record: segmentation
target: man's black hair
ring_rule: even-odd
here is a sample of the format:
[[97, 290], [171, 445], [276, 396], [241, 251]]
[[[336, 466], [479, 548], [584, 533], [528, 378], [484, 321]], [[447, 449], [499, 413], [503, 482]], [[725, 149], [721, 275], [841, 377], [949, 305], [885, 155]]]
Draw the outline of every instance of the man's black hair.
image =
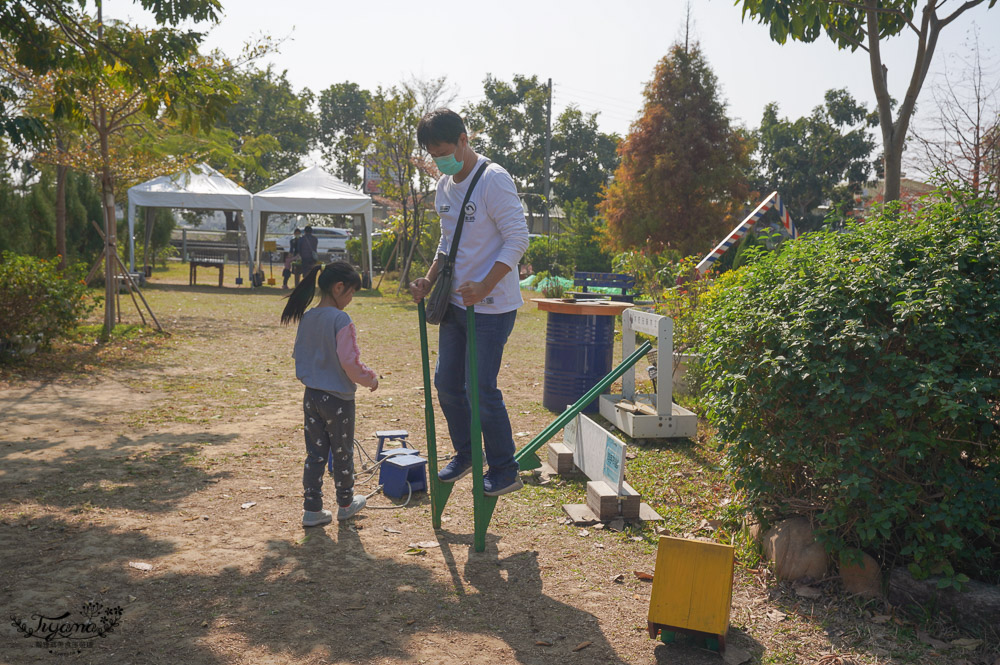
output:
[[418, 143], [424, 150], [430, 146], [444, 143], [457, 144], [459, 139], [460, 135], [467, 132], [464, 122], [458, 114], [448, 108], [439, 108], [428, 113], [421, 118], [417, 130]]
[[313, 233], [313, 229], [311, 225], [308, 225], [304, 227], [304, 233], [308, 235], [312, 235]]

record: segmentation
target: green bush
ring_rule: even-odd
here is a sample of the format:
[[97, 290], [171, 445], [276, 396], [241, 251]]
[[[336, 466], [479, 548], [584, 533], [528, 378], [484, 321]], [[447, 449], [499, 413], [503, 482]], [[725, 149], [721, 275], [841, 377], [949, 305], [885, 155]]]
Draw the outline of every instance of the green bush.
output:
[[918, 213], [884, 210], [864, 224], [848, 225], [845, 232], [813, 232], [773, 253], [760, 253], [746, 267], [721, 276], [703, 303], [708, 416], [728, 445], [727, 460], [737, 486], [764, 520], [796, 512], [815, 513], [821, 536], [830, 554], [853, 556], [859, 548], [881, 558], [886, 566], [906, 564], [916, 576], [941, 575], [944, 584], [961, 585], [968, 574], [997, 581], [1000, 570], [1000, 260], [1000, 216], [995, 201], [949, 199], [941, 194]]
[[82, 278], [85, 268], [81, 263], [61, 274], [54, 262], [4, 251], [0, 263], [0, 342], [9, 353], [5, 355], [16, 355], [20, 346], [38, 343], [43, 347], [72, 330], [82, 318], [97, 305], [85, 296], [87, 290]]

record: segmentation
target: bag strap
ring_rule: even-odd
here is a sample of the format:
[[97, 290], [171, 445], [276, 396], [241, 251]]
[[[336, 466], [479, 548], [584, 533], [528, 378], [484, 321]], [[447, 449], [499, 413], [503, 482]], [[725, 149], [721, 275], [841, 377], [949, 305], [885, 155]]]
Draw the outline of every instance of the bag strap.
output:
[[450, 248], [447, 267], [454, 264], [457, 254], [457, 249], [464, 224], [465, 210], [475, 187], [487, 167], [491, 164], [491, 160], [486, 160], [479, 168], [474, 175], [467, 190], [461, 209], [453, 241]]

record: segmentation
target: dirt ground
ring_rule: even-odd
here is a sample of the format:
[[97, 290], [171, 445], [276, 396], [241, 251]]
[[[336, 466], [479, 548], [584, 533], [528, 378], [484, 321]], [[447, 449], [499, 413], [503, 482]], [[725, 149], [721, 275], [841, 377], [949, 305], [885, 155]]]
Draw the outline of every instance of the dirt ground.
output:
[[[170, 338], [142, 336], [99, 348], [75, 348], [62, 365], [5, 372], [0, 397], [0, 554], [0, 603], [12, 622], [0, 636], [0, 661], [8, 663], [363, 664], [432, 663], [717, 664], [722, 658], [689, 642], [665, 645], [649, 639], [645, 628], [651, 585], [633, 572], [654, 572], [655, 535], [650, 527], [620, 533], [563, 524], [562, 502], [583, 502], [583, 483], [534, 477], [523, 491], [499, 499], [484, 554], [472, 551], [471, 478], [460, 480], [445, 511], [444, 529], [432, 530], [428, 497], [420, 492], [403, 509], [377, 509], [398, 503], [376, 494], [356, 520], [307, 530], [300, 526], [302, 459], [301, 392], [289, 357], [295, 330], [276, 324], [283, 302], [277, 289], [224, 289], [160, 283], [144, 291]], [[876, 634], [862, 635], [856, 625], [841, 626], [829, 612], [830, 599], [798, 599], [741, 566], [734, 591], [728, 662], [789, 663], [879, 663], [936, 662], [925, 648], [908, 656]], [[358, 391], [358, 440], [373, 456], [378, 429], [407, 429], [416, 448], [426, 452], [416, 314], [404, 301], [358, 296], [349, 310], [358, 323], [363, 358], [383, 376], [378, 392]], [[509, 347], [535, 362], [507, 363], [500, 377], [519, 442], [525, 442], [554, 418], [540, 406], [545, 321], [530, 302], [523, 310]], [[112, 631], [91, 640], [25, 638], [21, 628], [74, 622], [64, 633], [78, 639], [86, 615], [112, 626]], [[438, 439], [442, 452], [450, 449], [443, 420], [438, 412]], [[438, 542], [413, 555], [411, 543]], [[135, 319], [135, 310], [123, 300], [125, 317]]]

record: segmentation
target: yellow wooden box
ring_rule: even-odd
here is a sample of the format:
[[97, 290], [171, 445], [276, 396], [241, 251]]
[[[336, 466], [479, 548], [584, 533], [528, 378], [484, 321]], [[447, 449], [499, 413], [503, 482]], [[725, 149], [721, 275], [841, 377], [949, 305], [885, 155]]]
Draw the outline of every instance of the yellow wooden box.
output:
[[659, 540], [648, 618], [653, 636], [653, 625], [711, 634], [724, 637], [729, 625], [734, 567], [734, 548], [729, 545], [661, 536]]

